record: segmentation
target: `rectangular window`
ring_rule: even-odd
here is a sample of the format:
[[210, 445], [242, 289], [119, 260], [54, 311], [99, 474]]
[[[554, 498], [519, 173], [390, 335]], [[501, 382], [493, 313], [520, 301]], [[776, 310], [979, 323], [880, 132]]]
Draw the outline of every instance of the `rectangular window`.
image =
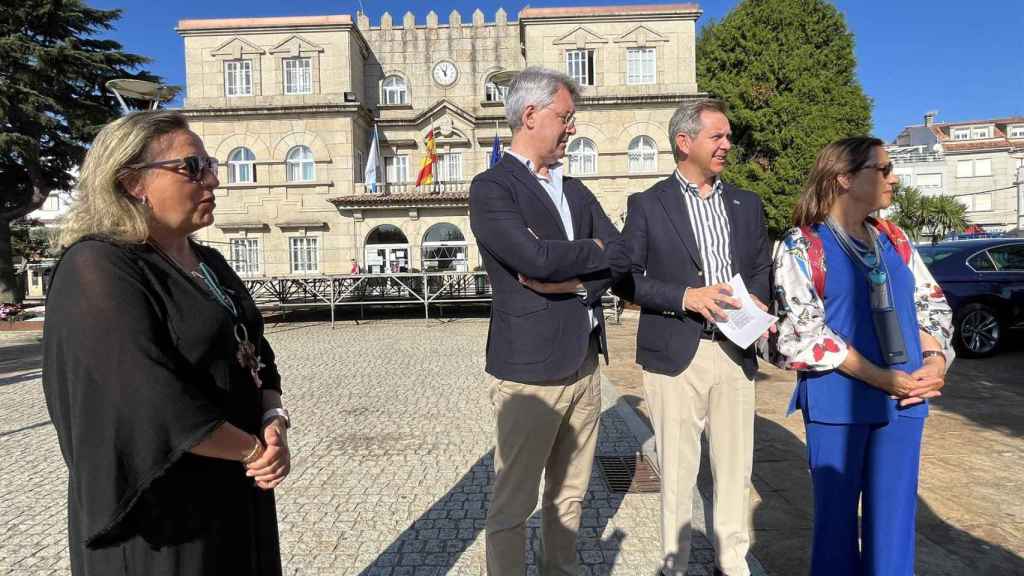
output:
[[917, 186], [923, 188], [937, 188], [942, 186], [942, 173], [937, 173], [935, 174], [921, 174], [917, 176]]
[[566, 51], [566, 74], [581, 85], [594, 85], [594, 51], [586, 49], [578, 49]]
[[408, 161], [408, 155], [401, 155], [399, 156], [385, 157], [385, 174], [386, 182], [392, 184], [403, 184], [409, 182]]
[[252, 62], [248, 60], [235, 60], [225, 62], [225, 95], [229, 97], [240, 96], [248, 96], [252, 95]]
[[627, 74], [626, 83], [631, 85], [642, 84], [654, 84], [656, 80], [656, 57], [655, 48], [629, 48], [627, 51]]
[[59, 208], [59, 198], [57, 194], [52, 194], [48, 196], [43, 207], [43, 210], [48, 211], [57, 211]]
[[1008, 137], [1016, 139], [1024, 139], [1024, 124], [1020, 125], [1012, 125], [1008, 127]]
[[290, 266], [292, 274], [300, 274], [317, 273], [319, 270], [319, 251], [318, 238], [312, 237], [294, 237], [289, 238], [290, 256]]
[[973, 160], [961, 160], [957, 162], [957, 178], [965, 178], [974, 176], [973, 165]]
[[952, 138], [957, 141], [962, 140], [966, 140], [970, 139], [970, 128], [956, 128], [952, 130]]
[[252, 276], [261, 274], [261, 263], [260, 244], [258, 238], [236, 238], [230, 240], [230, 253], [229, 262], [234, 270], [241, 276]]
[[312, 91], [311, 68], [311, 58], [289, 58], [284, 60], [284, 90], [285, 94], [310, 94]]
[[992, 164], [991, 159], [984, 159], [974, 160], [974, 176], [992, 176]]
[[437, 180], [441, 182], [458, 182], [463, 180], [462, 163], [462, 153], [442, 153], [437, 155], [438, 166]]
[[971, 139], [983, 139], [992, 138], [992, 126], [976, 126], [971, 128]]
[[973, 205], [974, 211], [988, 211], [992, 210], [992, 197], [990, 193], [985, 193], [983, 194], [978, 194], [974, 196]]
[[973, 211], [973, 197], [969, 195], [963, 196], [956, 196], [955, 199], [963, 205], [968, 212]]

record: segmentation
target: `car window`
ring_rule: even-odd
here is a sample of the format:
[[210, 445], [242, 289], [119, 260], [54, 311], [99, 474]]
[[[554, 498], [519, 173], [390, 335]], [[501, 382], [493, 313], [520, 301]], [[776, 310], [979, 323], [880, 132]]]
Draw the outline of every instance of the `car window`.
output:
[[970, 267], [979, 272], [988, 271], [995, 271], [995, 267], [986, 250], [979, 253], [971, 257], [967, 262]]
[[998, 271], [1024, 271], [1024, 245], [1015, 244], [996, 247], [988, 251]]
[[946, 259], [956, 253], [959, 249], [951, 247], [929, 246], [920, 246], [918, 251], [924, 263], [928, 266]]

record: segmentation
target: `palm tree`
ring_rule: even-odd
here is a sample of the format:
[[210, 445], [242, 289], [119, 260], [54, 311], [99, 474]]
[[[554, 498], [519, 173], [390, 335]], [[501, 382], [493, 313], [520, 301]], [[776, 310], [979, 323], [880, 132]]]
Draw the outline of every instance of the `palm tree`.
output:
[[893, 210], [890, 219], [906, 232], [914, 243], [918, 241], [921, 233], [928, 224], [929, 198], [923, 195], [917, 188], [896, 183], [893, 187]]
[[943, 238], [950, 233], [963, 231], [968, 225], [965, 206], [954, 197], [949, 196], [927, 197], [928, 210], [927, 210], [929, 223], [934, 233], [934, 238]]

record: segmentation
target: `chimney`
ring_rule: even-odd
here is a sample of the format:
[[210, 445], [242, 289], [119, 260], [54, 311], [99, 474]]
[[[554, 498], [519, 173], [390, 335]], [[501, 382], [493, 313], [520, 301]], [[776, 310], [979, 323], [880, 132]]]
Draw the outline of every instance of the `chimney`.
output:
[[939, 112], [936, 110], [925, 112], [924, 119], [924, 126], [930, 127], [934, 124], [934, 120], [938, 113]]

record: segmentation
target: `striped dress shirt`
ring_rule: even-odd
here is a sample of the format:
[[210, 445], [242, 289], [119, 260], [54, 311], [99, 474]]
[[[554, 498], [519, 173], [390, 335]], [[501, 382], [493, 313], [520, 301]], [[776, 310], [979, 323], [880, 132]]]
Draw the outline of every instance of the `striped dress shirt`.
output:
[[728, 282], [732, 276], [732, 269], [730, 245], [730, 226], [723, 197], [723, 187], [721, 179], [716, 179], [711, 193], [706, 199], [701, 198], [698, 186], [690, 182], [677, 170], [675, 174], [680, 184], [682, 193], [688, 212], [691, 226], [700, 252], [705, 286]]

